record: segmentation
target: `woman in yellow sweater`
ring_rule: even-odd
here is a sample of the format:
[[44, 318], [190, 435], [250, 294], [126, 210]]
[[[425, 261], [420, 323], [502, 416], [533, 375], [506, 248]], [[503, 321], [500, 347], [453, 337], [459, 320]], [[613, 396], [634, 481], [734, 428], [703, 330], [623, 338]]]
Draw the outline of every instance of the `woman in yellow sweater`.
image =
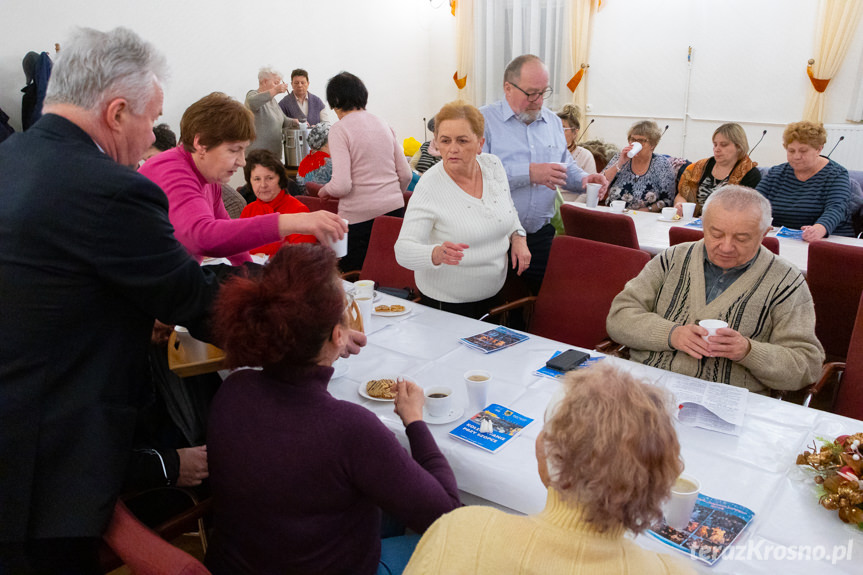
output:
[[450, 574], [539, 573], [546, 575], [577, 572], [583, 574], [639, 573], [644, 575], [695, 573], [684, 559], [649, 551], [623, 536], [627, 530], [640, 534], [662, 517], [661, 505], [668, 496], [672, 485], [683, 468], [676, 435], [662, 390], [639, 382], [630, 375], [612, 366], [600, 365], [570, 373], [564, 383], [562, 398], [547, 407], [545, 424], [535, 443], [540, 479], [548, 490], [546, 507], [539, 515], [513, 516], [489, 507], [473, 506], [460, 508], [441, 517], [426, 531], [404, 573], [408, 575], [445, 573]]

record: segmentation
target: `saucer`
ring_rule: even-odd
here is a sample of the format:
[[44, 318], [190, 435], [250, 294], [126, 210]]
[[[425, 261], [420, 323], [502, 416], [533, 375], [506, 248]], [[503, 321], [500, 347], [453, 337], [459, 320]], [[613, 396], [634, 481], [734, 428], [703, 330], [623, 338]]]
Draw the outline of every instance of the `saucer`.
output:
[[464, 412], [464, 407], [453, 407], [447, 415], [436, 417], [431, 416], [425, 406], [423, 408], [423, 420], [428, 424], [445, 424], [456, 420], [463, 416]]
[[682, 222], [687, 221], [682, 218], [676, 219], [673, 218], [669, 219], [664, 218], [661, 216], [657, 218], [657, 221], [672, 223], [678, 222]]

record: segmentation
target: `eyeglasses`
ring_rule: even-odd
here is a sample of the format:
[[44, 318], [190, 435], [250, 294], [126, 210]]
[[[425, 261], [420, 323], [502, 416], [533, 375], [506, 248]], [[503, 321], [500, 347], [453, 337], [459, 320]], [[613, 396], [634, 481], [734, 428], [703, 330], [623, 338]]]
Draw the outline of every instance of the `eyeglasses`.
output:
[[628, 139], [628, 143], [633, 143], [637, 142], [641, 144], [642, 144], [642, 146], [648, 143], [648, 139], [643, 137], [631, 137]]
[[565, 131], [576, 131], [580, 130], [580, 128], [570, 127], [566, 127], [562, 129]]
[[540, 92], [530, 93], [527, 92], [513, 82], [508, 82], [513, 86], [523, 93], [527, 98], [528, 102], [532, 103], [538, 101], [540, 98], [545, 99], [549, 98], [553, 92], [551, 88], [549, 87]]

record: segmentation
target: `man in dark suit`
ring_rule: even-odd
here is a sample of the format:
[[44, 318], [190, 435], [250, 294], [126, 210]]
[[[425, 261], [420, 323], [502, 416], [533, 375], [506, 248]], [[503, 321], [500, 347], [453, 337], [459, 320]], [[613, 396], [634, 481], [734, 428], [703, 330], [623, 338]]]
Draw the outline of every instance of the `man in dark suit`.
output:
[[187, 326], [200, 335], [218, 283], [191, 258], [172, 233], [166, 196], [155, 184], [132, 169], [153, 141], [153, 124], [162, 111], [164, 58], [131, 31], [119, 28], [107, 33], [83, 29], [66, 45], [55, 67], [45, 103], [44, 116], [25, 133], [15, 134], [0, 146], [0, 365], [0, 573], [101, 573], [95, 552], [122, 484], [131, 451], [137, 401], [147, 376], [146, 355], [154, 318]]

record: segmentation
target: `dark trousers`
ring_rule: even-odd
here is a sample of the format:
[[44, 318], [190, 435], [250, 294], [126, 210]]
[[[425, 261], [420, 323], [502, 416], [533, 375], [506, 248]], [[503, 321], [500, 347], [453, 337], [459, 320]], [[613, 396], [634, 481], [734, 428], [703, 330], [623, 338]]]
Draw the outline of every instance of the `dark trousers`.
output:
[[420, 303], [427, 306], [474, 319], [478, 319], [487, 313], [492, 308], [503, 303], [497, 295], [486, 299], [474, 302], [456, 303], [452, 303], [439, 301], [422, 294]]
[[534, 233], [529, 233], [526, 238], [528, 248], [531, 254], [530, 267], [523, 272], [521, 276], [532, 295], [537, 295], [541, 286], [543, 280], [547, 265], [552, 242], [555, 236], [555, 229], [550, 223], [545, 225]]
[[[339, 260], [339, 268], [340, 272], [358, 271], [362, 269], [365, 257], [367, 252], [374, 219], [355, 224], [349, 224], [348, 229], [348, 250], [346, 255]], [[404, 212], [404, 208], [399, 208], [384, 215], [396, 217], [403, 217]]]
[[38, 539], [21, 542], [0, 542], [0, 575], [101, 575], [103, 571], [98, 559], [99, 538], [81, 538]]

